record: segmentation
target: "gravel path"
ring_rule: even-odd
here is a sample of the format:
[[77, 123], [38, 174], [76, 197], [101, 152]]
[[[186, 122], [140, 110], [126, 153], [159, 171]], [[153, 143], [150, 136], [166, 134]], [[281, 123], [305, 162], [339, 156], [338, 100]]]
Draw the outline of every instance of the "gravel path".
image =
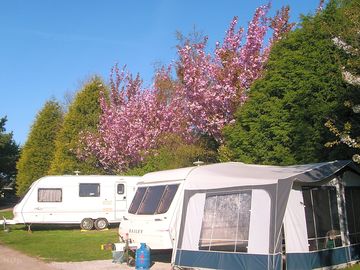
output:
[[18, 251], [9, 248], [2, 245], [0, 245], [0, 269], [3, 270], [52, 270], [56, 269], [54, 268], [47, 263], [44, 262], [40, 260], [23, 254]]
[[[53, 262], [47, 263], [39, 259], [28, 256], [20, 252], [7, 247], [0, 244], [0, 270], [105, 270], [126, 269], [130, 269], [134, 270], [136, 267], [130, 267], [125, 264], [116, 264], [112, 263], [112, 260], [100, 260], [96, 261], [76, 262]], [[151, 270], [170, 270], [171, 268], [170, 263], [156, 262], [151, 268]]]

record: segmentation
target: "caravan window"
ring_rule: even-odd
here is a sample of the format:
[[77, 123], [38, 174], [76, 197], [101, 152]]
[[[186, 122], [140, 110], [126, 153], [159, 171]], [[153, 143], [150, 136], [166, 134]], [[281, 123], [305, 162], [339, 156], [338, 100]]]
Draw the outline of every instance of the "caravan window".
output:
[[159, 186], [140, 187], [138, 188], [128, 211], [129, 213], [143, 215], [162, 214], [167, 212], [170, 206], [178, 188], [178, 185], [163, 185]]
[[234, 252], [247, 252], [249, 233], [250, 215], [252, 191], [241, 191], [240, 192], [231, 194], [207, 195], [205, 203], [204, 212], [199, 243], [199, 249], [202, 250], [223, 251]]
[[79, 196], [82, 197], [99, 197], [100, 195], [100, 184], [96, 183], [80, 183], [79, 188]]
[[346, 187], [345, 190], [346, 213], [347, 214], [348, 226], [349, 235], [351, 244], [353, 244], [360, 243], [360, 187]]
[[125, 185], [123, 184], [117, 184], [117, 194], [119, 194], [120, 195], [125, 193]]
[[136, 214], [137, 211], [139, 207], [141, 202], [142, 202], [143, 197], [146, 191], [146, 188], [142, 187], [139, 187], [136, 192], [133, 199], [128, 211], [129, 213]]
[[325, 249], [340, 246], [342, 246], [342, 242], [340, 232], [339, 218], [336, 192], [336, 188], [328, 186], [326, 187], [303, 187], [302, 191], [304, 200], [306, 221], [308, 237], [309, 249], [311, 251]]
[[165, 188], [165, 186], [154, 186], [152, 187], [148, 187], [143, 199], [143, 200], [137, 212], [137, 214], [154, 214], [159, 204], [160, 200]]
[[178, 185], [167, 185], [163, 194], [156, 212], [158, 214], [166, 213], [167, 212], [174, 197], [177, 191], [178, 187]]
[[38, 191], [38, 202], [62, 202], [62, 189], [58, 188], [39, 188]]

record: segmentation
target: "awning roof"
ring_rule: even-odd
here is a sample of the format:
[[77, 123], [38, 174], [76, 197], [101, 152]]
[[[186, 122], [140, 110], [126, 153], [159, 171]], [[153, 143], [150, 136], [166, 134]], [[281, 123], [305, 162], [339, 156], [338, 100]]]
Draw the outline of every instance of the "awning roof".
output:
[[152, 183], [168, 181], [185, 180], [185, 189], [200, 189], [223, 188], [235, 186], [267, 185], [276, 183], [280, 180], [284, 180], [306, 182], [310, 182], [319, 181], [327, 178], [348, 165], [354, 169], [360, 171], [356, 165], [354, 165], [352, 161], [347, 160], [343, 161], [336, 161], [303, 165], [285, 166], [273, 166], [246, 164], [238, 162], [231, 162], [221, 163], [171, 170], [150, 173], [143, 176], [141, 180], [144, 183]]

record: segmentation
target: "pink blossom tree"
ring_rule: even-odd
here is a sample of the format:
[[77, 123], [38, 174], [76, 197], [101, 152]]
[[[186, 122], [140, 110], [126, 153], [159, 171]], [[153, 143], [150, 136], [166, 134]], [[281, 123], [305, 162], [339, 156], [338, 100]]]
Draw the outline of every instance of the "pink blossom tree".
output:
[[173, 102], [158, 99], [156, 88], [145, 89], [141, 88], [142, 82], [138, 75], [135, 79], [128, 72], [127, 74], [125, 67], [120, 71], [117, 65], [113, 68], [110, 83], [111, 88], [109, 98], [107, 98], [104, 92], [100, 98], [100, 104], [102, 112], [97, 133], [86, 133], [82, 134], [82, 144], [83, 148], [78, 150], [78, 156], [83, 159], [91, 157], [95, 157], [103, 168], [109, 171], [123, 171], [141, 162], [151, 149], [153, 149], [159, 141], [160, 136], [169, 133], [181, 133], [179, 113], [176, 110], [178, 106], [173, 106]]
[[[247, 98], [247, 92], [252, 83], [261, 76], [272, 45], [291, 29], [292, 25], [288, 23], [288, 8], [284, 8], [276, 14], [274, 18], [267, 17], [270, 6], [266, 5], [258, 7], [249, 25], [245, 36], [243, 27], [236, 30], [238, 17], [233, 18], [222, 44], [217, 43], [213, 54], [206, 53], [207, 38], [200, 42], [194, 43], [187, 42], [178, 48], [179, 59], [176, 63], [178, 76], [177, 80], [171, 80], [171, 67], [161, 69], [157, 72], [154, 85], [149, 88], [142, 88], [142, 82], [139, 76], [133, 78], [124, 68], [120, 70], [116, 65], [113, 69], [110, 84], [111, 90], [108, 98], [103, 94], [101, 98], [102, 113], [97, 133], [87, 133], [82, 136], [82, 149], [79, 149], [78, 156], [82, 158], [96, 157], [102, 167], [111, 171], [121, 172], [140, 164], [152, 149], [156, 148], [167, 134], [177, 134], [186, 141], [193, 142], [201, 135], [209, 136], [221, 144], [222, 140], [221, 130], [226, 125], [234, 121], [234, 112]], [[170, 82], [172, 90], [166, 91], [155, 82]], [[265, 37], [271, 27], [273, 34], [266, 46]]]
[[[207, 41], [206, 37], [202, 42], [194, 44], [187, 43], [179, 49], [179, 59], [177, 63], [181, 76], [181, 82], [178, 86], [177, 93], [183, 101], [183, 113], [187, 118], [187, 124], [188, 132], [197, 132], [214, 138], [218, 143], [222, 142], [221, 130], [226, 125], [234, 121], [234, 111], [246, 100], [248, 90], [253, 82], [261, 76], [272, 45], [294, 26], [288, 23], [288, 8], [282, 8], [273, 19], [267, 16], [270, 5], [265, 5], [257, 8], [245, 36], [243, 27], [236, 30], [237, 22], [237, 16], [233, 19], [222, 44], [217, 43], [213, 56], [205, 52]], [[265, 37], [270, 27], [273, 29], [273, 34], [267, 46], [265, 46]], [[241, 43], [245, 39], [244, 44]]]

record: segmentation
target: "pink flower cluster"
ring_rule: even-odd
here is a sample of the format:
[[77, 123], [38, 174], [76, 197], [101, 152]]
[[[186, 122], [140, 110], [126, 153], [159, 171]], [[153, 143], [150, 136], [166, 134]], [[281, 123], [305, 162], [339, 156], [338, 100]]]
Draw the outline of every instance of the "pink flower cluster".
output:
[[[213, 55], [205, 53], [207, 38], [196, 44], [187, 44], [180, 48], [178, 65], [182, 71], [183, 77], [177, 93], [183, 101], [183, 110], [187, 120], [188, 132], [198, 132], [212, 137], [220, 143], [223, 141], [221, 131], [224, 126], [234, 121], [234, 111], [246, 100], [248, 90], [253, 82], [261, 76], [272, 44], [281, 38], [283, 34], [291, 30], [293, 25], [288, 23], [288, 8], [281, 9], [274, 18], [268, 18], [269, 4], [258, 7], [247, 29], [246, 38], [242, 28], [236, 31], [237, 17], [232, 20], [222, 45], [217, 42], [215, 51]], [[267, 46], [265, 46], [265, 37], [270, 27], [273, 29], [273, 34]], [[245, 37], [245, 43], [241, 43]]]
[[[117, 66], [113, 67], [110, 85], [111, 87], [110, 98], [102, 95], [100, 101], [102, 112], [97, 133], [86, 133], [82, 135], [82, 142], [83, 148], [79, 152], [79, 158], [94, 157], [105, 169], [120, 172], [137, 165], [155, 148], [167, 134], [177, 134], [187, 141], [195, 141], [200, 134], [210, 136], [220, 143], [223, 141], [221, 131], [224, 126], [234, 121], [234, 111], [247, 99], [247, 92], [252, 83], [261, 76], [272, 44], [279, 39], [282, 35], [290, 30], [292, 26], [288, 24], [288, 9], [283, 9], [272, 19], [267, 17], [269, 5], [258, 7], [248, 27], [246, 37], [242, 28], [236, 30], [237, 22], [236, 16], [232, 21], [222, 44], [217, 43], [213, 54], [206, 53], [207, 38], [198, 43], [186, 43], [178, 49], [179, 58], [176, 64], [179, 72], [179, 80], [171, 80], [171, 68], [162, 69], [155, 75], [158, 80], [170, 80], [174, 83], [170, 95], [165, 98], [160, 98], [161, 90], [155, 85], [147, 89], [142, 89], [142, 82], [138, 75], [134, 78], [122, 68], [121, 72]], [[274, 34], [265, 47], [265, 36], [271, 27]]]
[[177, 120], [178, 118], [175, 106], [171, 103], [157, 99], [156, 89], [141, 89], [142, 82], [138, 76], [134, 80], [129, 73], [126, 73], [125, 68], [120, 71], [116, 65], [113, 70], [110, 84], [111, 88], [110, 98], [108, 98], [102, 93], [100, 100], [100, 105], [102, 110], [97, 133], [88, 133], [82, 134], [82, 145], [85, 147], [77, 154], [81, 158], [86, 158], [91, 156], [95, 156], [98, 162], [106, 169], [112, 171], [122, 171], [141, 162], [151, 149], [155, 147], [160, 136], [169, 133], [181, 133], [180, 124]]

